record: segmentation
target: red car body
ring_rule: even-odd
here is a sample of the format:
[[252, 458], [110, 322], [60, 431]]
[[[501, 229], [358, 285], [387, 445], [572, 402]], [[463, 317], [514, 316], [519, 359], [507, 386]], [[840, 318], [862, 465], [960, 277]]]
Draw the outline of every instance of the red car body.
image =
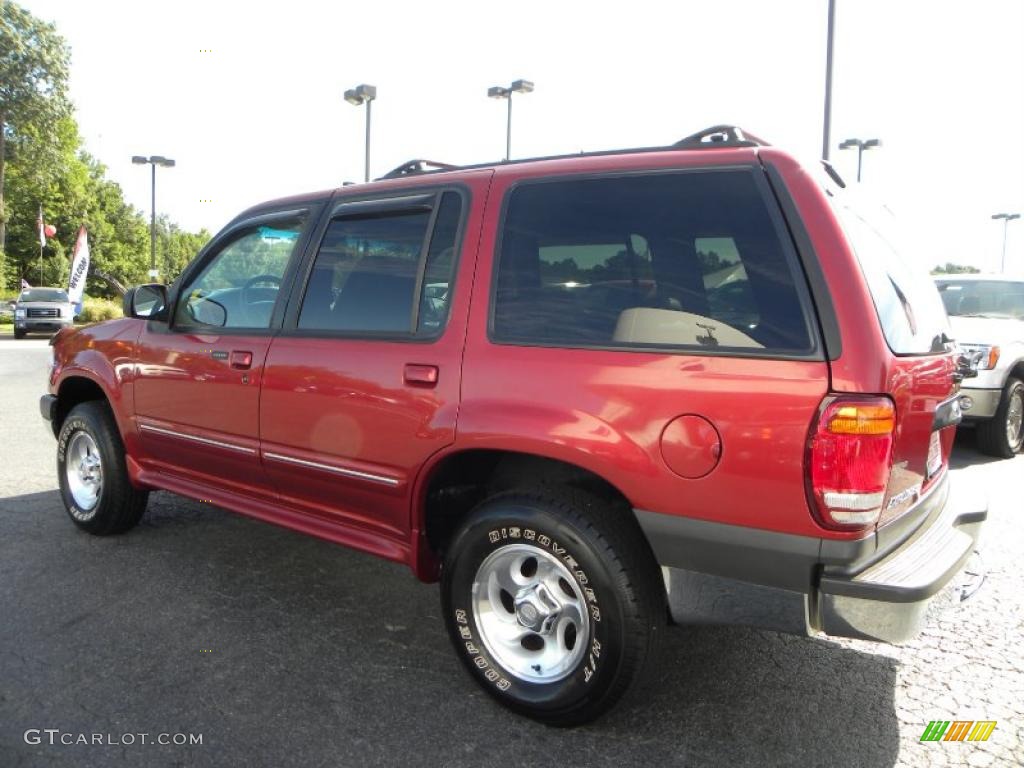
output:
[[[805, 628], [893, 640], [899, 633], [828, 619], [825, 581], [853, 581], [885, 552], [909, 547], [940, 514], [922, 505], [932, 486], [947, 486], [946, 466], [957, 418], [939, 425], [942, 470], [928, 473], [930, 440], [940, 409], [956, 407], [956, 360], [952, 348], [925, 355], [897, 355], [886, 341], [863, 270], [820, 182], [787, 155], [775, 148], [726, 144], [722, 147], [587, 155], [399, 177], [258, 206], [240, 219], [271, 208], [308, 208], [314, 220], [347, 199], [406, 194], [441, 187], [461, 190], [466, 207], [447, 325], [442, 335], [429, 343], [363, 338], [323, 338], [287, 333], [277, 315], [266, 333], [178, 333], [146, 318], [127, 318], [57, 335], [50, 391], [55, 422], [78, 400], [102, 396], [109, 402], [123, 438], [130, 477], [140, 487], [165, 489], [407, 564], [424, 581], [438, 578], [440, 559], [430, 533], [431, 495], [464, 457], [512, 456], [554, 461], [597, 477], [617, 491], [638, 514], [660, 564], [674, 567], [687, 558], [697, 572], [802, 594]], [[518, 186], [538, 179], [740, 167], [766, 179], [797, 247], [817, 256], [809, 272], [820, 332], [831, 350], [812, 359], [751, 359], [739, 356], [495, 343], [489, 333], [491, 294], [506, 197]], [[809, 483], [811, 442], [821, 411], [830, 398], [863, 395], [890, 397], [897, 413], [884, 508], [877, 520], [866, 526], [829, 526], [817, 512]], [[660, 535], [675, 520], [751, 534], [731, 555], [732, 565], [703, 562], [697, 544], [675, 557]], [[905, 603], [933, 595], [953, 574], [948, 568], [923, 589], [896, 599]], [[957, 521], [972, 545], [983, 509]], [[791, 542], [801, 552], [788, 560], [776, 542]], [[775, 553], [761, 563], [761, 540]], [[752, 566], [735, 553], [754, 553]], [[709, 535], [720, 543], [733, 534]]]

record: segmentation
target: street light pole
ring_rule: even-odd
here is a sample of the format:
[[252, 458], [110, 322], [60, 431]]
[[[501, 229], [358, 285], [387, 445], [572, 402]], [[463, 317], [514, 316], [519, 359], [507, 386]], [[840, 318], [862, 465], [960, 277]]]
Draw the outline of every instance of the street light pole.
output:
[[854, 148], [858, 149], [857, 172], [857, 182], [861, 182], [862, 162], [862, 158], [864, 151], [883, 146], [879, 139], [873, 139], [863, 140], [855, 138], [851, 138], [846, 140], [839, 144], [839, 149], [844, 150]]
[[487, 92], [488, 98], [507, 99], [507, 118], [506, 141], [506, 150], [505, 161], [510, 160], [511, 152], [512, 108], [512, 93], [528, 93], [534, 91], [534, 82], [520, 79], [513, 82], [509, 87], [499, 86], [490, 87]]
[[149, 277], [155, 280], [159, 273], [156, 266], [156, 194], [155, 190], [156, 180], [156, 169], [158, 165], [169, 168], [175, 166], [175, 160], [161, 156], [132, 156], [132, 163], [142, 165], [147, 164], [151, 165], [151, 255]]
[[1004, 225], [1000, 274], [1005, 273], [1005, 261], [1007, 237], [1007, 231], [1009, 222], [1020, 218], [1022, 214], [1016, 213], [1012, 214], [1006, 213], [1001, 213], [990, 216], [994, 220], [1002, 220]]
[[371, 106], [377, 95], [376, 86], [361, 84], [355, 88], [344, 91], [344, 99], [349, 103], [355, 106], [366, 104], [365, 148], [364, 155], [364, 181], [368, 182], [370, 178], [371, 134]]
[[151, 234], [151, 256], [150, 273], [155, 272], [157, 268], [156, 265], [156, 196], [155, 192], [156, 176], [156, 164], [151, 162]]
[[833, 62], [833, 51], [835, 16], [835, 0], [829, 0], [827, 24], [827, 38], [824, 109], [823, 132], [823, 147], [822, 151], [823, 159], [828, 161], [830, 154], [830, 142], [832, 99]]

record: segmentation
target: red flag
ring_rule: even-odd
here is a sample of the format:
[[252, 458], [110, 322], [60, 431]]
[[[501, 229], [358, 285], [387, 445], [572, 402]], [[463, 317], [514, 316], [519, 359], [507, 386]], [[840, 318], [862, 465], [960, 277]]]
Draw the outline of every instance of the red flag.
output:
[[37, 221], [40, 247], [45, 247], [46, 243], [45, 227], [42, 208], [40, 204], [38, 217]]

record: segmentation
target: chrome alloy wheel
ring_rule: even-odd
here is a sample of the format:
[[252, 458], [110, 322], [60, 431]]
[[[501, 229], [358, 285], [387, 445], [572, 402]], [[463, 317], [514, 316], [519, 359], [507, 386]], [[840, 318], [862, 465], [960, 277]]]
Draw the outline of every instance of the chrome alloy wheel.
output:
[[555, 556], [538, 547], [527, 544], [511, 544], [493, 551], [480, 565], [473, 583], [471, 596], [478, 635], [489, 653], [510, 674], [526, 682], [551, 683], [563, 679], [573, 671], [587, 648], [589, 639], [589, 618], [587, 606], [580, 588], [568, 568]]
[[78, 431], [71, 438], [67, 448], [65, 463], [65, 470], [68, 489], [77, 507], [84, 513], [89, 513], [97, 504], [102, 491], [103, 477], [103, 466], [97, 445], [92, 436], [83, 431]]
[[1021, 440], [1022, 425], [1024, 425], [1024, 397], [1019, 388], [1011, 393], [1007, 409], [1006, 424], [1007, 441], [1011, 447], [1016, 447]]

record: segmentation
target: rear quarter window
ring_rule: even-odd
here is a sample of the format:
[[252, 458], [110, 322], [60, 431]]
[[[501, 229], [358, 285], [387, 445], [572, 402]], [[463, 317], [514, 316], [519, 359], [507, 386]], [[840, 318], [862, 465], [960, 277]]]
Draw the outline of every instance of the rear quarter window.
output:
[[549, 180], [519, 184], [507, 196], [492, 302], [491, 337], [496, 342], [553, 346], [676, 350], [743, 355], [809, 355], [815, 352], [804, 279], [775, 212], [769, 206], [756, 169], [728, 169]]

